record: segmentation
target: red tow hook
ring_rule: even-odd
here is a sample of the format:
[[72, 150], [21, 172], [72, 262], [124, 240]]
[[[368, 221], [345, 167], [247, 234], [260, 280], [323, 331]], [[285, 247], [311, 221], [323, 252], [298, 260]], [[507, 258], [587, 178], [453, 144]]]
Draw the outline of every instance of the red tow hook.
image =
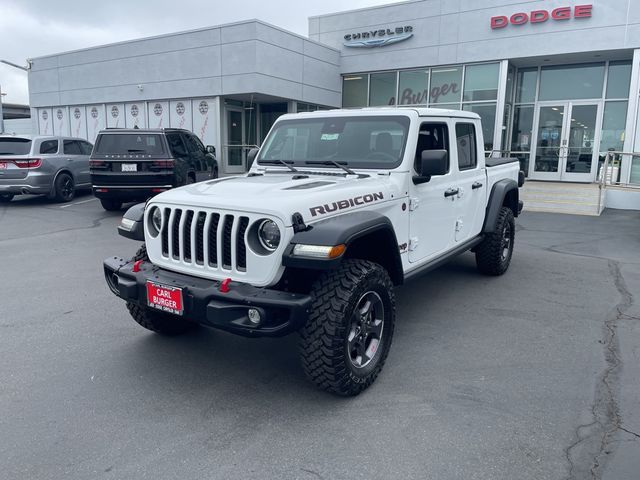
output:
[[229, 285], [231, 282], [231, 278], [227, 278], [223, 280], [220, 285], [219, 290], [222, 293], [228, 293], [230, 290]]
[[143, 260], [138, 260], [136, 261], [135, 261], [132, 268], [132, 272], [137, 273], [140, 271], [141, 264], [143, 263]]

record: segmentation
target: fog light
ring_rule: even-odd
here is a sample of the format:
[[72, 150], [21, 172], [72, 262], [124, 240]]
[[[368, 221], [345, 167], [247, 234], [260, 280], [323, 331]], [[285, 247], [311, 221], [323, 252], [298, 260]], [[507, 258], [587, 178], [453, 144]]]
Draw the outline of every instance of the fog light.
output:
[[254, 308], [250, 308], [248, 311], [248, 317], [251, 322], [256, 325], [260, 323], [261, 319], [261, 316], [260, 311]]

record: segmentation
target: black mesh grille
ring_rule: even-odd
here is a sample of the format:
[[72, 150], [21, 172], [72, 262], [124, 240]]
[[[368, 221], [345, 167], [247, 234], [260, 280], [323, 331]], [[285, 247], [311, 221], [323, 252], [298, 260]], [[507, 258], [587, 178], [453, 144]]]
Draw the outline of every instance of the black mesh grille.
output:
[[204, 227], [206, 216], [205, 212], [199, 212], [196, 221], [196, 263], [203, 264], [204, 260]]
[[164, 256], [168, 256], [168, 235], [169, 227], [168, 223], [171, 210], [165, 207], [164, 212], [164, 217], [161, 234], [162, 249], [162, 253]]
[[183, 231], [184, 245], [183, 243], [184, 255], [184, 261], [191, 261], [191, 229], [194, 213], [191, 209], [186, 212], [186, 216], [184, 226], [182, 230]]
[[172, 228], [172, 254], [174, 258], [179, 259], [180, 249], [180, 221], [182, 214], [182, 210], [176, 209], [175, 211], [173, 223]]
[[246, 271], [246, 256], [245, 233], [249, 223], [249, 217], [240, 217], [240, 220], [236, 237], [236, 248], [237, 264], [236, 269]]
[[234, 217], [230, 215], [226, 215], [224, 219], [223, 232], [223, 244], [222, 249], [223, 259], [223, 267], [226, 268], [231, 269], [232, 264], [231, 257], [231, 242], [232, 228], [234, 220]]
[[220, 215], [216, 213], [212, 214], [213, 217], [209, 225], [208, 238], [208, 261], [211, 266], [217, 267], [218, 262], [217, 257], [217, 233]]

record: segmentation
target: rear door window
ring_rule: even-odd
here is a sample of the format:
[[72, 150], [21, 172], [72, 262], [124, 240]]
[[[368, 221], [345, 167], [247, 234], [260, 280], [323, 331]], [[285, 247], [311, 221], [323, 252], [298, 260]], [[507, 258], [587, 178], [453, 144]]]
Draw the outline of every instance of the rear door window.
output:
[[80, 146], [80, 142], [75, 140], [64, 140], [63, 145], [63, 151], [65, 155], [81, 155], [82, 151]]
[[458, 157], [458, 165], [460, 171], [475, 168], [477, 165], [477, 151], [475, 127], [472, 123], [457, 123], [455, 128], [456, 128], [457, 151]]
[[42, 154], [56, 154], [58, 151], [58, 140], [45, 140], [47, 141], [43, 141], [40, 145], [39, 153]]
[[144, 134], [101, 134], [96, 144], [94, 153], [99, 155], [112, 154], [137, 154], [160, 155], [165, 153], [161, 134]]
[[173, 155], [178, 157], [185, 156], [187, 152], [186, 148], [180, 134], [167, 134], [167, 138], [170, 149]]
[[188, 151], [191, 153], [197, 154], [202, 153], [202, 150], [192, 135], [184, 135], [184, 140], [187, 146]]
[[83, 141], [81, 142], [80, 143], [81, 150], [83, 154], [84, 155], [90, 155], [92, 151], [93, 146], [92, 144], [88, 142]]
[[0, 155], [26, 155], [30, 153], [32, 141], [30, 139], [20, 138], [0, 138]]

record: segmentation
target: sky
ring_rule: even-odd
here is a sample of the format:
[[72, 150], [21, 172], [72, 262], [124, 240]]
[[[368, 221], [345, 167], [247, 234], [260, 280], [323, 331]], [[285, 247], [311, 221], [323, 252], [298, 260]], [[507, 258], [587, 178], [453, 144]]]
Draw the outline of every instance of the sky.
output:
[[[84, 0], [0, 0], [0, 58], [21, 65], [26, 65], [26, 59], [120, 41], [256, 18], [296, 33], [307, 36], [308, 32], [308, 17], [318, 15], [396, 2], [397, 0], [351, 0], [347, 2], [338, 0], [233, 0], [222, 2], [215, 0], [110, 0], [106, 1]], [[28, 104], [27, 73], [0, 63], [0, 87], [5, 94], [2, 102]]]

